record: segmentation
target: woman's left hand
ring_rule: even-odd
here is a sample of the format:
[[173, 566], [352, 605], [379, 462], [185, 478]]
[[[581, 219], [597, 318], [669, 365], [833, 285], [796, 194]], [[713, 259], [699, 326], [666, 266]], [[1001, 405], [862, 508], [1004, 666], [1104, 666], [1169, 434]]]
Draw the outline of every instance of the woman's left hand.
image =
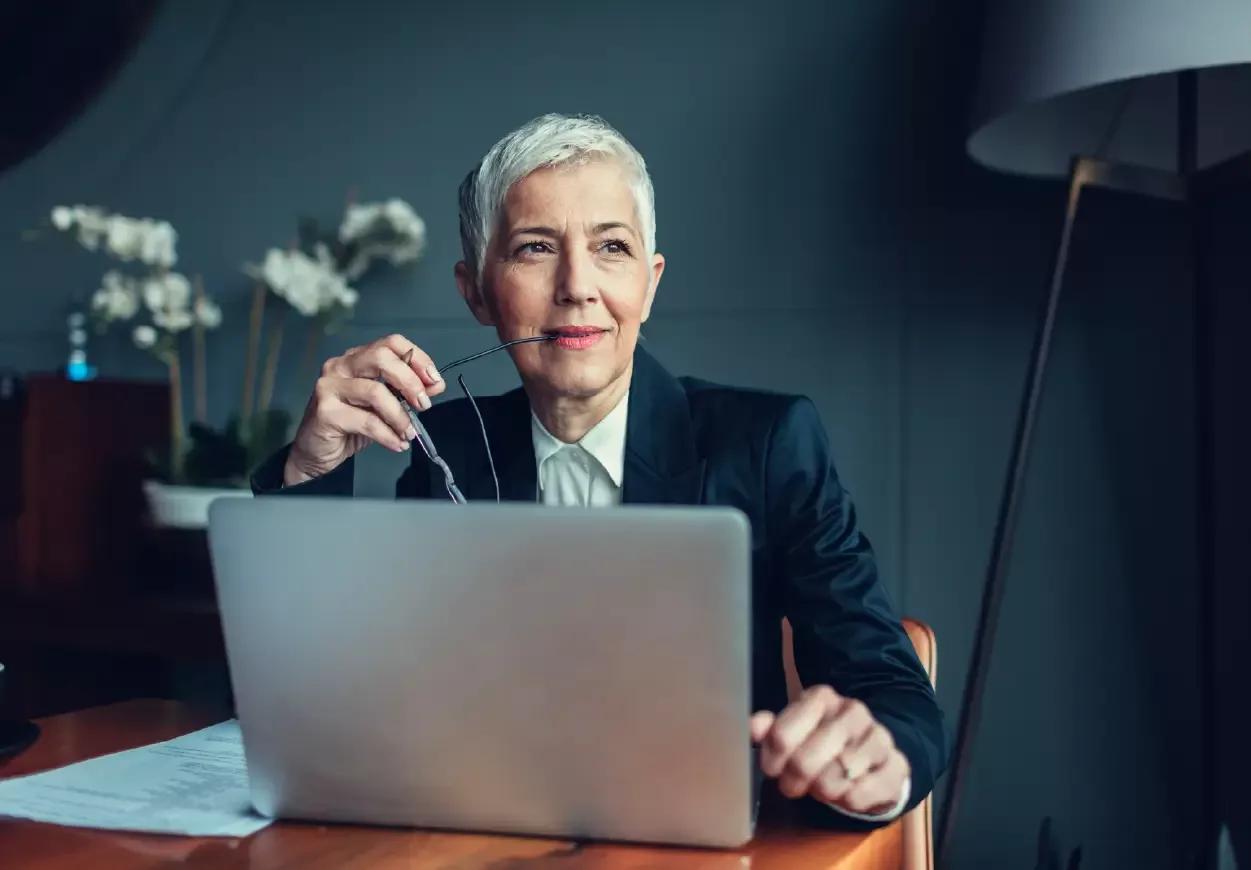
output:
[[896, 747], [889, 731], [876, 721], [863, 702], [842, 696], [829, 686], [819, 685], [810, 687], [778, 714], [767, 711], [756, 712], [751, 719], [751, 739], [760, 745], [760, 762], [763, 774], [778, 779], [780, 791], [791, 799], [807, 795], [855, 813], [876, 814], [888, 812], [899, 802], [905, 780], [911, 775], [908, 761]]

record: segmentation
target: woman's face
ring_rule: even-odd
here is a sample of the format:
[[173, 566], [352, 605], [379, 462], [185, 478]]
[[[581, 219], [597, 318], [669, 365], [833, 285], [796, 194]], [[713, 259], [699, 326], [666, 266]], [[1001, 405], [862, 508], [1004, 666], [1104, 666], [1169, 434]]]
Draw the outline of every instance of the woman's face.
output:
[[553, 397], [588, 398], [627, 382], [640, 325], [647, 320], [665, 261], [659, 254], [647, 257], [637, 208], [625, 173], [611, 161], [594, 161], [580, 165], [540, 169], [513, 185], [505, 198], [499, 222], [485, 254], [480, 286], [462, 262], [455, 271], [462, 294], [480, 322], [495, 327], [502, 341], [547, 334], [559, 334], [558, 340], [514, 346], [509, 350], [525, 385]]

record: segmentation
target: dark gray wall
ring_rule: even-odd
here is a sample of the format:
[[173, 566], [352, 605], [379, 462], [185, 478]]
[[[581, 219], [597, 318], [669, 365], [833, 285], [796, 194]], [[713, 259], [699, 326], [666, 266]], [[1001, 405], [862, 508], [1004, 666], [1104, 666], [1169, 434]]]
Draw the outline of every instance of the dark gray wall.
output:
[[[817, 401], [898, 608], [934, 624], [941, 644], [939, 694], [954, 724], [1008, 443], [1061, 203], [1059, 187], [991, 175], [967, 164], [961, 145], [977, 37], [973, 14], [936, 1], [754, 3], [639, 1], [603, 10], [578, 3], [208, 2], [167, 4], [138, 54], [90, 111], [45, 151], [0, 179], [0, 224], [16, 233], [60, 202], [84, 201], [171, 220], [181, 233], [182, 268], [203, 272], [230, 320], [211, 345], [211, 413], [221, 420], [236, 401], [247, 285], [237, 266], [291, 236], [297, 212], [335, 217], [350, 184], [366, 199], [401, 194], [429, 221], [430, 253], [414, 270], [368, 287], [354, 323], [321, 346], [323, 356], [397, 328], [445, 360], [491, 342], [462, 309], [450, 277], [458, 253], [454, 189], [467, 168], [505, 131], [541, 111], [597, 111], [619, 126], [647, 156], [657, 186], [660, 247], [670, 260], [647, 340], [673, 371], [809, 394]], [[1052, 814], [1065, 841], [1084, 843], [1087, 868], [1175, 867], [1194, 821], [1193, 631], [1190, 355], [1169, 215], [1109, 201], [1084, 214], [1071, 301], [1064, 311], [1012, 570], [985, 718], [959, 826], [956, 866], [1030, 867], [1038, 821]], [[63, 354], [61, 322], [71, 296], [91, 292], [104, 262], [60, 246], [0, 240], [6, 314], [0, 325], [0, 364], [51, 369]], [[398, 459], [373, 450], [362, 464], [361, 492], [387, 493]], [[98, 349], [107, 372], [158, 376], [154, 366], [121, 345]], [[491, 392], [513, 383], [506, 363], [496, 360], [468, 373], [475, 391]], [[293, 378], [294, 349], [279, 391], [296, 412], [309, 385]], [[1164, 640], [1181, 654], [1159, 656]]]
[[1251, 705], [1244, 668], [1248, 616], [1251, 612], [1251, 550], [1246, 493], [1251, 486], [1251, 457], [1245, 447], [1251, 443], [1251, 404], [1248, 400], [1247, 374], [1251, 369], [1251, 346], [1246, 339], [1246, 325], [1251, 322], [1251, 293], [1247, 292], [1251, 266], [1251, 249], [1245, 244], [1251, 229], [1251, 193], [1245, 188], [1215, 192], [1204, 213], [1211, 230], [1210, 258], [1215, 287], [1212, 352], [1214, 418], [1211, 444], [1216, 472], [1213, 515], [1215, 585], [1212, 628], [1214, 644], [1215, 718], [1214, 745], [1217, 759], [1218, 805], [1222, 817], [1228, 821], [1239, 857], [1251, 854], [1251, 804], [1245, 784], [1251, 780], [1251, 758], [1244, 750]]

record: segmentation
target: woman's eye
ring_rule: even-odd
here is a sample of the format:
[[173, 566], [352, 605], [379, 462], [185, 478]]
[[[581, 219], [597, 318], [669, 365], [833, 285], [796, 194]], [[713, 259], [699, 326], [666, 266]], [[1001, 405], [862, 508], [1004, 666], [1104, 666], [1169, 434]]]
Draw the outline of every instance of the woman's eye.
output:
[[548, 253], [551, 249], [547, 242], [538, 241], [524, 243], [514, 251], [514, 256]]

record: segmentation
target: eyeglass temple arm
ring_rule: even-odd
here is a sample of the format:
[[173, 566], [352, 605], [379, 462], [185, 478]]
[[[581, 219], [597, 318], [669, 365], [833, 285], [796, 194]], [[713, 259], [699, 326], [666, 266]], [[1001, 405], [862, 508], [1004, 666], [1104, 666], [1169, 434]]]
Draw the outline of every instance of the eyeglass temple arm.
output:
[[450, 468], [438, 452], [424, 425], [416, 413], [409, 413], [417, 433], [417, 438], [431, 462], [441, 469], [444, 475], [446, 487], [453, 501], [459, 504], [465, 504], [467, 500], [457, 486]]
[[[440, 468], [444, 475], [446, 488], [453, 501], [458, 504], [466, 504], [467, 500], [456, 484], [450, 468], [439, 454], [424, 425], [418, 415], [397, 391], [393, 390], [410, 418], [417, 433], [417, 439], [431, 462]], [[488, 349], [454, 361], [440, 369], [445, 371], [514, 345], [523, 343], [551, 341], [557, 339], [556, 335], [544, 335], [512, 340]], [[403, 358], [404, 364], [409, 365], [415, 349], [410, 348]], [[498, 491], [498, 480], [496, 480], [497, 502], [499, 498]], [[494, 464], [492, 460], [492, 472], [494, 477]], [[489, 442], [486, 443], [489, 457]], [[465, 389], [463, 379], [460, 386]], [[480, 424], [482, 417], [478, 411]], [[474, 402], [475, 413], [478, 408]], [[483, 427], [484, 440], [486, 435]]]
[[[440, 373], [445, 372], [464, 364], [518, 344], [537, 342], [544, 342], [556, 340], [559, 336], [550, 334], [511, 340], [490, 348], [454, 361], [439, 368]], [[412, 355], [412, 350], [410, 350], [405, 361]]]

